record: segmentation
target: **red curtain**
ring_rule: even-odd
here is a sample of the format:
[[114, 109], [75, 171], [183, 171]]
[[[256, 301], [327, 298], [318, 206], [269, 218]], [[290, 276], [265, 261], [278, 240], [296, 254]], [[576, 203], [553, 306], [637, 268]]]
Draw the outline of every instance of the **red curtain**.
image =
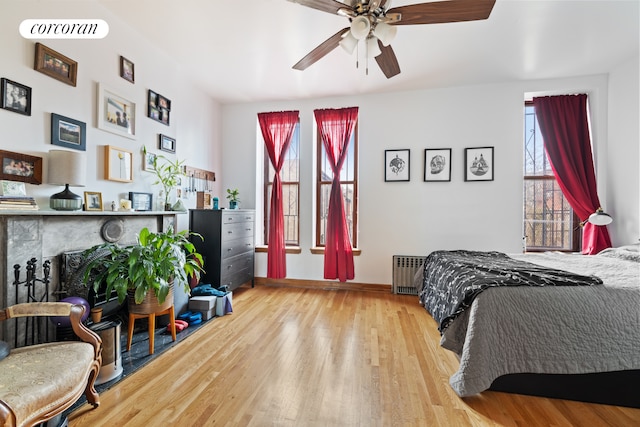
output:
[[349, 142], [358, 117], [358, 107], [351, 108], [314, 110], [317, 125], [333, 174], [333, 178], [329, 202], [324, 257], [324, 279], [338, 279], [343, 282], [354, 278], [354, 267], [353, 252], [349, 236], [344, 208], [340, 177], [340, 172], [347, 156]]
[[533, 98], [533, 101], [548, 157], [557, 181], [564, 195], [580, 219], [584, 223], [583, 234], [582, 253], [590, 255], [595, 254], [611, 246], [610, 237], [606, 226], [596, 226], [587, 221], [589, 215], [595, 212], [600, 206], [597, 189], [590, 139], [588, 119], [587, 94], [542, 97]]
[[284, 235], [284, 220], [282, 194], [282, 186], [280, 175], [286, 153], [299, 118], [299, 111], [286, 111], [282, 112], [259, 113], [258, 118], [262, 134], [271, 163], [275, 169], [270, 202], [270, 212], [268, 236], [268, 255], [267, 278], [286, 278], [286, 251]]

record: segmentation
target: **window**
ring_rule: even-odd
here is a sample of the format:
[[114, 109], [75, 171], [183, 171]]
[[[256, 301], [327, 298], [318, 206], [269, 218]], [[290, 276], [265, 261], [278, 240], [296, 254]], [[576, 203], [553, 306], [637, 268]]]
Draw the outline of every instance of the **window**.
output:
[[524, 129], [524, 203], [523, 228], [525, 237], [526, 251], [554, 250], [575, 251], [579, 248], [580, 242], [579, 221], [564, 196], [555, 178], [544, 148], [544, 141], [541, 135], [533, 104], [526, 101], [525, 106]]
[[[290, 144], [288, 148], [280, 175], [282, 184], [285, 239], [285, 246], [299, 246], [299, 185], [300, 176], [299, 172], [300, 156], [300, 125], [299, 121], [295, 128]], [[271, 163], [265, 146], [264, 149], [264, 169], [265, 173], [264, 180], [264, 220], [265, 224], [264, 231], [264, 243], [268, 245], [268, 239], [271, 195], [274, 173], [274, 168]]]
[[[352, 247], [357, 248], [357, 200], [358, 184], [357, 180], [358, 152], [358, 125], [356, 124], [349, 143], [347, 157], [341, 170], [340, 179], [346, 220]], [[317, 140], [317, 178], [316, 195], [317, 199], [316, 208], [316, 247], [324, 247], [330, 194], [333, 176], [333, 172], [330, 164], [327, 159], [325, 148], [318, 133]]]

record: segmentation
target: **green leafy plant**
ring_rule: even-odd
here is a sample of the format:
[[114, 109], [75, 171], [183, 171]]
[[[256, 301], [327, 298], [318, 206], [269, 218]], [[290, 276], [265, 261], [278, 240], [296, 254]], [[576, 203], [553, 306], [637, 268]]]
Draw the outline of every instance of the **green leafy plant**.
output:
[[[163, 187], [164, 197], [164, 207], [168, 206], [169, 204], [171, 190], [179, 184], [181, 179], [184, 175], [184, 160], [181, 161], [177, 159], [173, 161], [160, 154], [154, 156], [152, 164], [152, 172], [156, 175], [156, 180], [153, 184], [159, 184]], [[146, 157], [147, 153], [146, 147], [143, 147], [143, 151]]]
[[239, 202], [239, 193], [238, 189], [232, 189], [234, 190], [228, 189], [227, 190], [227, 194], [226, 198], [231, 202]]
[[85, 251], [87, 255], [107, 248], [106, 255], [96, 258], [88, 264], [84, 274], [84, 282], [97, 293], [104, 282], [106, 286], [106, 294], [110, 295], [115, 289], [120, 303], [124, 301], [129, 290], [134, 290], [134, 297], [136, 304], [140, 304], [151, 289], [162, 304], [169, 293], [171, 282], [176, 286], [183, 286], [186, 292], [190, 293], [189, 278], [193, 277], [199, 280], [203, 262], [202, 256], [196, 250], [188, 236], [196, 236], [202, 239], [201, 235], [186, 230], [176, 233], [172, 231], [154, 233], [143, 227], [139, 234], [137, 244], [122, 246], [112, 243], [97, 245]]

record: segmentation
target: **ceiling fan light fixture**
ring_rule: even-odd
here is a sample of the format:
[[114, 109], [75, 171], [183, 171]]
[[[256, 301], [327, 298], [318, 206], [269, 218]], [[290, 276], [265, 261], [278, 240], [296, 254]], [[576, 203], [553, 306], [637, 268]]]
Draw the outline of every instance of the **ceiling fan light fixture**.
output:
[[368, 17], [361, 15], [353, 19], [351, 25], [351, 33], [355, 38], [359, 40], [363, 39], [368, 36], [371, 29], [371, 23]]
[[379, 47], [378, 44], [378, 39], [373, 36], [369, 36], [366, 41], [367, 45], [367, 57], [370, 58], [374, 58], [381, 54], [382, 52]]
[[354, 51], [359, 41], [359, 40], [354, 37], [351, 32], [352, 31], [348, 31], [339, 43], [339, 45], [348, 53], [352, 55]]
[[373, 30], [373, 34], [381, 41], [384, 46], [388, 46], [392, 42], [396, 35], [397, 31], [397, 27], [387, 24], [383, 22], [378, 22]]

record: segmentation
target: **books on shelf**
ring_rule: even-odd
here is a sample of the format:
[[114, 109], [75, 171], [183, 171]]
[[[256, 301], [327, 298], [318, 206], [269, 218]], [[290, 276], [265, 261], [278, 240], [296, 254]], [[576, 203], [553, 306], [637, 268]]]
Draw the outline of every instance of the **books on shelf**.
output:
[[30, 196], [0, 196], [0, 210], [38, 210], [39, 208], [34, 198]]

